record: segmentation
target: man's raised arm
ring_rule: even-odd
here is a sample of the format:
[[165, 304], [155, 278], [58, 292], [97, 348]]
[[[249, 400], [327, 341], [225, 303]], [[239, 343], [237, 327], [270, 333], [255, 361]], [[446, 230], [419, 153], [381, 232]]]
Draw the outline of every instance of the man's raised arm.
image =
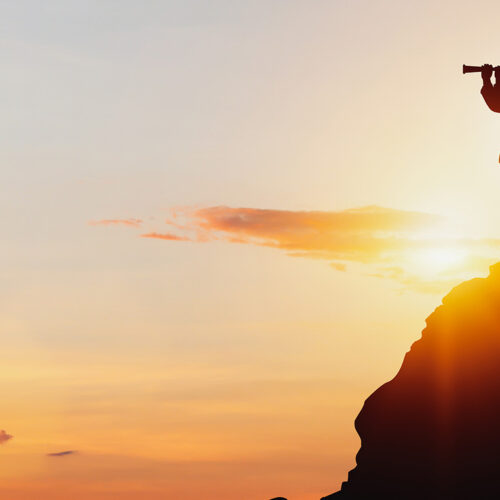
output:
[[[482, 66], [481, 74], [483, 82], [483, 85], [481, 89], [481, 93], [484, 99], [490, 110], [500, 113], [500, 81], [493, 86], [491, 81], [491, 77], [493, 73], [493, 69], [492, 65], [486, 64]], [[495, 69], [495, 77], [500, 76]]]

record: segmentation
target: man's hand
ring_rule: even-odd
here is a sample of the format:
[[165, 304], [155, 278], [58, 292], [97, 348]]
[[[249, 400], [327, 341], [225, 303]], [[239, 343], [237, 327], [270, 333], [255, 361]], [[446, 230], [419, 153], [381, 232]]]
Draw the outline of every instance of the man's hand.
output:
[[488, 83], [486, 82], [491, 82], [491, 77], [493, 73], [493, 66], [489, 64], [484, 64], [482, 67], [481, 74], [483, 81], [483, 82]]
[[495, 81], [495, 86], [500, 86], [500, 67], [498, 66], [497, 65], [494, 69]]

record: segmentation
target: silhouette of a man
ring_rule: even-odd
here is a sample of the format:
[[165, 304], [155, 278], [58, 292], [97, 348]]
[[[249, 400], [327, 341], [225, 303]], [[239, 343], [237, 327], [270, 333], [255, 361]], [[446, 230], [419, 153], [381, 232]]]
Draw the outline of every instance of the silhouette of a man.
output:
[[[483, 65], [481, 73], [483, 81], [483, 86], [481, 90], [481, 93], [486, 103], [491, 110], [495, 112], [500, 113], [500, 68], [496, 67], [493, 71], [492, 65], [488, 64]], [[491, 81], [491, 77], [493, 73], [494, 70], [495, 76], [495, 84], [493, 85]]]

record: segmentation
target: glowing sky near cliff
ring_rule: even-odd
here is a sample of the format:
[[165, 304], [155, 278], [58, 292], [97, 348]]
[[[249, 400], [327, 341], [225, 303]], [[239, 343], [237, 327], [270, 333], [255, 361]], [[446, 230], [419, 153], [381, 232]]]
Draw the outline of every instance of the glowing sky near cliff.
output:
[[0, 3], [2, 67], [0, 133], [2, 231], [0, 297], [3, 357], [0, 369], [3, 404], [0, 426], [11, 437], [0, 444], [0, 497], [10, 500], [164, 499], [253, 500], [283, 496], [296, 500], [311, 500], [334, 491], [345, 478], [359, 443], [352, 425], [365, 397], [393, 374], [445, 290], [469, 275], [484, 275], [499, 253], [500, 119], [481, 102], [479, 75], [461, 75], [461, 64], [499, 63], [498, 2], [367, 1], [139, 1], [20, 0]]
[[437, 247], [420, 251], [416, 259], [420, 261], [420, 265], [424, 268], [424, 272], [431, 273], [438, 273], [446, 270], [458, 265], [464, 261], [467, 255], [465, 251], [459, 248], [447, 247]]

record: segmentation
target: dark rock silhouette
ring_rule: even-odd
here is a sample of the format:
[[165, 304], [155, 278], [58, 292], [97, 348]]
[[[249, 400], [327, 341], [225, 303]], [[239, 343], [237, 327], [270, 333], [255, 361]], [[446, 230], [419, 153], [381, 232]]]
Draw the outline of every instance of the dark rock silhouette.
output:
[[323, 498], [328, 500], [375, 499], [500, 499], [500, 263], [491, 267], [489, 277], [465, 282], [455, 288], [443, 299], [443, 303], [428, 318], [420, 340], [416, 341], [406, 355], [401, 368], [396, 377], [376, 390], [366, 401], [355, 422], [362, 444], [356, 458], [357, 465], [349, 474], [340, 491]]

